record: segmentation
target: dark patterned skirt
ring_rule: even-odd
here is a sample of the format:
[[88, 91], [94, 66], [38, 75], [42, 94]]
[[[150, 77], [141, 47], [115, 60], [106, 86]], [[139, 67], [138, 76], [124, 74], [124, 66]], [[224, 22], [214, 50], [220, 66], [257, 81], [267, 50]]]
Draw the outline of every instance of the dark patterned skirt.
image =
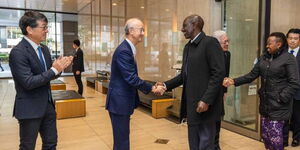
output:
[[283, 139], [283, 131], [284, 121], [272, 120], [262, 117], [261, 122], [261, 130], [262, 138], [264, 142], [265, 148], [268, 150], [284, 150]]

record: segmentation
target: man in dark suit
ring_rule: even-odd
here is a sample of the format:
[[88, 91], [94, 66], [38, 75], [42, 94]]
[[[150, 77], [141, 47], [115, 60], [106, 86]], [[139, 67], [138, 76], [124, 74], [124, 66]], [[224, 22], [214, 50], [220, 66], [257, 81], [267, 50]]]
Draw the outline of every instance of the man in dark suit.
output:
[[[293, 99], [293, 108], [292, 117], [290, 123], [292, 124], [289, 124], [289, 120], [286, 121], [284, 127], [283, 132], [284, 136], [284, 145], [285, 147], [288, 146], [289, 130], [290, 125], [292, 128], [293, 136], [293, 140], [291, 144], [292, 148], [293, 147], [299, 146], [300, 142], [300, 90], [298, 90]], [[288, 43], [288, 52], [294, 55], [296, 58], [298, 64], [299, 70], [300, 68], [300, 55], [299, 51], [300, 39], [300, 29], [290, 29], [286, 35]], [[300, 69], [299, 72], [300, 74]]]
[[139, 78], [137, 68], [136, 59], [136, 50], [135, 46], [142, 41], [144, 33], [144, 27], [142, 22], [139, 19], [134, 18], [127, 20], [125, 27], [125, 33], [126, 39], [118, 46], [113, 55], [111, 67], [111, 74], [109, 86], [106, 103], [106, 108], [109, 112], [112, 124], [114, 142], [113, 146], [113, 150], [129, 150], [129, 143], [130, 115], [133, 114], [135, 108], [138, 106], [139, 102], [138, 90], [142, 91], [143, 93], [148, 94], [149, 92], [160, 93], [165, 89], [163, 88], [157, 89], [156, 87], [149, 84]]
[[[213, 32], [213, 37], [215, 37], [219, 42], [224, 53], [225, 69], [226, 72], [225, 77], [229, 77], [230, 63], [230, 57], [231, 55], [229, 51], [228, 52], [229, 44], [229, 39], [225, 31], [220, 30]], [[221, 120], [216, 122], [216, 127], [215, 144], [215, 150], [221, 150], [219, 142], [220, 134], [221, 124]], [[221, 113], [222, 117], [225, 115], [224, 102], [226, 98], [227, 88], [228, 87], [223, 87], [223, 91], [224, 93], [223, 97], [223, 101], [221, 101], [222, 105], [222, 109]]]
[[72, 67], [72, 71], [74, 75], [76, 82], [78, 86], [78, 92], [81, 96], [83, 93], [83, 86], [81, 78], [81, 73], [84, 72], [84, 58], [82, 49], [80, 47], [80, 41], [77, 39], [73, 41], [73, 47], [76, 51], [74, 55], [73, 63]]
[[58, 59], [52, 63], [50, 53], [48, 47], [40, 43], [46, 40], [46, 36], [48, 32], [47, 19], [44, 15], [38, 12], [28, 11], [22, 16], [19, 22], [19, 27], [21, 28], [24, 38], [11, 51], [9, 57], [9, 63], [15, 84], [16, 94], [13, 115], [18, 119], [19, 125], [19, 131], [20, 141], [19, 150], [34, 150], [38, 133], [40, 133], [43, 142], [42, 147], [43, 150], [56, 150], [57, 140], [56, 115], [50, 88], [50, 81], [56, 78], [72, 61], [72, 56], [68, 57], [63, 57]]
[[[206, 34], [202, 31], [204, 24], [203, 19], [197, 15], [192, 15], [185, 18], [181, 31], [184, 33], [185, 38], [191, 40], [184, 46], [182, 70], [180, 74], [172, 79], [164, 83], [168, 91], [183, 84], [183, 90], [181, 104], [181, 110], [180, 119], [187, 117], [188, 129], [188, 137], [190, 150], [214, 150], [214, 141], [216, 130], [216, 121], [219, 121], [221, 117], [221, 102], [223, 98], [222, 81], [225, 75], [224, 54], [218, 42], [215, 38], [204, 35]], [[157, 86], [162, 84], [157, 82]]]

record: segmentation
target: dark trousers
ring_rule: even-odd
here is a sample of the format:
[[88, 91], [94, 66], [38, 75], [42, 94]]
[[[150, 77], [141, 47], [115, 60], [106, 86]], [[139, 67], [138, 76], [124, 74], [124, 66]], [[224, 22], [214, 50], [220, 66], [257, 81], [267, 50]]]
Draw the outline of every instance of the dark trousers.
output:
[[22, 119], [18, 120], [19, 122], [19, 126], [20, 134], [19, 132], [20, 140], [19, 150], [35, 150], [36, 140], [39, 132], [42, 139], [42, 150], [56, 150], [57, 142], [57, 136], [56, 117], [56, 113], [53, 105], [49, 102], [47, 108], [45, 115], [41, 118], [31, 119]]
[[4, 70], [2, 66], [0, 62], [0, 65], [1, 71], [5, 71]]
[[289, 133], [290, 127], [292, 127], [293, 139], [294, 140], [300, 140], [300, 100], [294, 100], [293, 103], [293, 110], [291, 120], [291, 122], [287, 121], [285, 121], [284, 127], [283, 131], [284, 143], [288, 143]]
[[76, 72], [74, 72], [74, 76], [77, 84], [78, 86], [78, 92], [81, 96], [83, 93], [83, 85], [81, 79], [81, 71], [79, 75], [76, 74]]
[[114, 141], [113, 146], [113, 150], [129, 150], [130, 148], [130, 142], [129, 138], [130, 130], [130, 115], [120, 115], [113, 113], [109, 112], [110, 118], [111, 118], [113, 133], [113, 139]]
[[220, 135], [221, 125], [221, 121], [217, 121], [216, 124], [216, 128], [215, 143], [215, 149], [219, 148], [220, 147], [219, 142]]
[[214, 142], [216, 130], [216, 124], [215, 122], [211, 122], [209, 123], [205, 123], [194, 125], [188, 125], [188, 137], [190, 150], [214, 150]]

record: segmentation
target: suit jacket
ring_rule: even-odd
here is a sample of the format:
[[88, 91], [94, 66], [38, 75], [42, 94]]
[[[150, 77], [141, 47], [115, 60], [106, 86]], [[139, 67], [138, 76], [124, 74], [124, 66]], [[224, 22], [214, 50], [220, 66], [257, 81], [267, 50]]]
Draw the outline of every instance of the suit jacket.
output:
[[[300, 76], [300, 48], [299, 50], [296, 57], [297, 64], [299, 73]], [[298, 90], [294, 96], [295, 101], [296, 100], [300, 100], [300, 89], [298, 89]], [[299, 81], [300, 83], [300, 80]]]
[[83, 51], [79, 48], [75, 53], [74, 55], [72, 69], [73, 72], [80, 71], [80, 72], [84, 72], [85, 68], [84, 70], [84, 60]]
[[[185, 46], [183, 54], [183, 59], [182, 70], [180, 74], [169, 81], [165, 82], [168, 90], [172, 89], [179, 86], [179, 85], [183, 84], [183, 89], [181, 105], [181, 118], [187, 117], [188, 124], [196, 124], [215, 121], [220, 120], [221, 116], [221, 102], [223, 97], [222, 82], [225, 75], [224, 54], [218, 42], [215, 38], [207, 36], [202, 32], [195, 40], [193, 43], [188, 42]], [[200, 100], [204, 101], [206, 103], [210, 105], [207, 111], [200, 113], [196, 112], [197, 105]]]
[[109, 86], [106, 103], [106, 109], [110, 112], [117, 114], [124, 115], [131, 115], [136, 107], [138, 106], [139, 102], [139, 98], [137, 90], [139, 90], [146, 94], [147, 94], [152, 90], [152, 86], [139, 78], [138, 75], [137, 67], [130, 45], [125, 39], [116, 49], [113, 55], [111, 67], [111, 74]]
[[48, 102], [50, 97], [52, 99], [50, 87], [50, 81], [56, 77], [54, 72], [50, 69], [52, 65], [52, 62], [49, 50], [46, 45], [42, 45], [42, 50], [47, 67], [47, 71], [43, 72], [43, 69], [36, 52], [35, 51], [28, 41], [23, 38], [21, 42], [12, 49], [9, 56], [9, 64], [15, 84], [16, 94], [13, 115], [18, 119], [25, 119], [40, 118], [45, 114]]

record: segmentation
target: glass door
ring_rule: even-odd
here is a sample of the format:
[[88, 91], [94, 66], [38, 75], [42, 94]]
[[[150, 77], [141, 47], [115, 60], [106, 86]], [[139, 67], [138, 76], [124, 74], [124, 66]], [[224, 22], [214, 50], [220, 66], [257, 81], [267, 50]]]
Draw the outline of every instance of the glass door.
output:
[[[235, 78], [250, 72], [259, 53], [260, 42], [259, 17], [260, 0], [243, 1], [239, 0], [224, 0], [224, 24], [223, 28], [227, 33], [230, 39], [229, 50], [231, 52], [231, 56], [230, 77]], [[228, 88], [228, 92], [224, 102], [225, 108], [225, 114], [223, 124], [223, 128], [257, 139], [260, 139], [259, 124], [258, 104], [259, 98], [258, 100], [257, 90], [259, 86], [259, 80], [255, 80], [254, 82], [237, 87], [232, 86]]]

